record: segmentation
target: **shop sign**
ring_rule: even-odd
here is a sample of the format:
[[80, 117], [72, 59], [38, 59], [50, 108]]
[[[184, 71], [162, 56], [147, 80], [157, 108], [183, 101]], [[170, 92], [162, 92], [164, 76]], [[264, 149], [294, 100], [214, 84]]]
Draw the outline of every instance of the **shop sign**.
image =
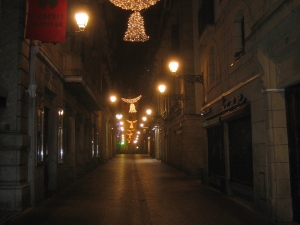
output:
[[28, 12], [26, 32], [25, 37], [26, 39], [39, 40], [45, 42], [65, 42], [66, 28], [67, 4], [67, 0], [29, 0], [29, 7]]
[[227, 110], [236, 106], [241, 105], [247, 101], [247, 99], [243, 94], [239, 94], [239, 95], [232, 98], [228, 100], [223, 99], [222, 108], [222, 110]]

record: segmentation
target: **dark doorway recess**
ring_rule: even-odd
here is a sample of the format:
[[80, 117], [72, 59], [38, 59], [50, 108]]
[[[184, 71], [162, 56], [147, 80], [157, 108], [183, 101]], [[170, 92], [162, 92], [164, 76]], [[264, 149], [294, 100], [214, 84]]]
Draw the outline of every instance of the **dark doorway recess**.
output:
[[287, 119], [288, 141], [289, 149], [290, 169], [291, 191], [292, 196], [294, 220], [300, 223], [300, 140], [300, 84], [286, 88], [285, 97], [286, 95], [286, 109]]
[[225, 159], [223, 135], [223, 126], [220, 125], [207, 129], [208, 143], [208, 166], [209, 174], [210, 176], [225, 177]]
[[49, 160], [48, 147], [49, 130], [48, 132], [49, 126], [49, 110], [50, 109], [46, 108], [44, 110], [44, 137], [43, 141], [44, 141], [43, 145], [44, 153], [43, 151], [44, 159], [44, 188], [45, 198], [49, 197], [50, 196], [49, 189]]
[[251, 187], [253, 187], [253, 167], [252, 144], [252, 135], [251, 120], [251, 116], [247, 116], [233, 120], [228, 123], [229, 139], [229, 149], [230, 171], [230, 177], [232, 182]]

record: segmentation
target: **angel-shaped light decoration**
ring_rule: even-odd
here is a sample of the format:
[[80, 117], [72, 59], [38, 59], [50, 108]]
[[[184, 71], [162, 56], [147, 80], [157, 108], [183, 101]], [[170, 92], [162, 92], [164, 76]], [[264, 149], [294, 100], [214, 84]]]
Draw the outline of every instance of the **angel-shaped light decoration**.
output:
[[137, 121], [138, 120], [132, 121], [127, 120], [127, 121], [130, 125], [130, 127], [128, 128], [133, 129], [134, 128], [133, 123], [136, 123]]
[[136, 111], [134, 103], [135, 103], [141, 99], [139, 98], [143, 97], [140, 95], [137, 97], [132, 99], [128, 99], [122, 98], [120, 99], [125, 102], [130, 104], [130, 108], [129, 113], [134, 113], [138, 112]]

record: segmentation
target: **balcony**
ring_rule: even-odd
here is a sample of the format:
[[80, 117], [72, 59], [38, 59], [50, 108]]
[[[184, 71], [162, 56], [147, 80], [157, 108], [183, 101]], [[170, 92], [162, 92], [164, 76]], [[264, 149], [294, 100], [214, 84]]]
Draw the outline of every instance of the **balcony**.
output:
[[81, 60], [81, 56], [76, 54], [66, 53], [63, 58], [64, 61], [63, 64], [65, 78], [64, 88], [81, 103], [85, 105], [92, 110], [100, 110], [102, 102], [101, 94], [98, 87], [97, 88], [97, 83], [100, 84], [100, 80], [96, 81], [91, 78], [91, 74], [88, 70], [83, 64]]

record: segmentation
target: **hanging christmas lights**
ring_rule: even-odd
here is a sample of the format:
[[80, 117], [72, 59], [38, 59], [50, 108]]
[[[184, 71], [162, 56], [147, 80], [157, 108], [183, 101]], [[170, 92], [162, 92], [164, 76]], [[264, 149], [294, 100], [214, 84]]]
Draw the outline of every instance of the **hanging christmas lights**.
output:
[[128, 22], [128, 26], [127, 30], [123, 39], [124, 41], [137, 42], [143, 42], [149, 40], [149, 36], [146, 35], [144, 26], [144, 22], [143, 18], [140, 13], [141, 12], [135, 11], [130, 17]]
[[129, 99], [121, 98], [121, 100], [125, 102], [130, 104], [130, 108], [129, 113], [134, 113], [138, 112], [136, 111], [134, 103], [138, 101], [139, 101], [142, 96], [141, 95], [135, 98], [131, 99]]
[[111, 2], [115, 5], [122, 8], [123, 9], [135, 11], [139, 11], [143, 9], [145, 9], [155, 4], [160, 0], [110, 0], [110, 2]]

